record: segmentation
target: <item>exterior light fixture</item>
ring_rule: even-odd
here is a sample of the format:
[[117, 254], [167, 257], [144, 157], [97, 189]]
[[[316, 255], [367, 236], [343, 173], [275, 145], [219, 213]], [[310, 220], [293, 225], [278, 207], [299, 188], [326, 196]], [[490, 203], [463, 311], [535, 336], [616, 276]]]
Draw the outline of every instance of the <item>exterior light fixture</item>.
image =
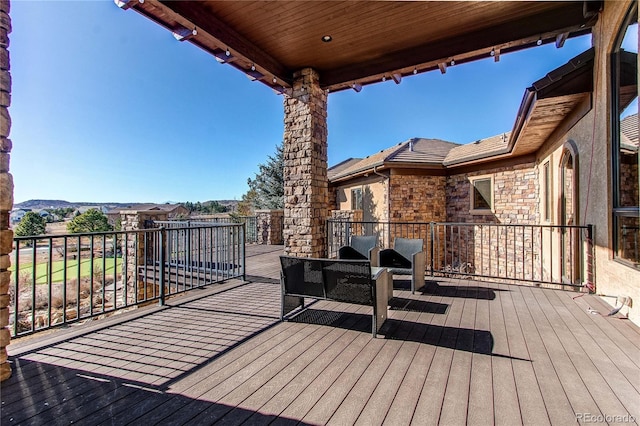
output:
[[415, 76], [417, 73], [417, 68], [414, 68], [413, 73]]
[[255, 65], [253, 63], [251, 66], [251, 71], [255, 71], [256, 69]]
[[277, 80], [275, 76], [274, 76], [272, 80], [272, 81], [274, 84], [277, 83]]
[[322, 41], [326, 43], [328, 43], [332, 41], [332, 36], [330, 35], [323, 35], [321, 38]]
[[173, 35], [176, 40], [181, 41], [189, 40], [191, 38], [197, 35], [197, 30], [195, 27], [191, 30], [181, 25], [178, 25], [172, 32]]
[[382, 82], [385, 82], [386, 80], [386, 76], [383, 76], [382, 78]]
[[228, 47], [225, 52], [225, 54], [227, 57], [231, 56], [231, 53]]
[[450, 63], [451, 66], [454, 66], [455, 65], [455, 61], [453, 58]]
[[490, 53], [490, 56], [493, 57], [495, 56], [495, 49], [492, 49]]
[[541, 37], [537, 40], [536, 45], [539, 46], [542, 44], [542, 40]]

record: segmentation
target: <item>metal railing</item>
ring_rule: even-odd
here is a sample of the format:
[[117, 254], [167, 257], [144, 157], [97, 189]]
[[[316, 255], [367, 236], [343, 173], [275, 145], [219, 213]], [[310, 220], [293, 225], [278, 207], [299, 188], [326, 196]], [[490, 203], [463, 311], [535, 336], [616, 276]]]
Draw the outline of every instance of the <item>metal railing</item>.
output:
[[209, 225], [213, 223], [218, 224], [237, 224], [242, 223], [246, 224], [245, 233], [245, 242], [250, 244], [257, 243], [257, 216], [217, 216], [215, 217], [199, 217], [187, 220], [178, 219], [166, 221], [154, 221], [155, 226], [160, 226], [171, 227], [180, 226], [185, 227]]
[[244, 224], [208, 224], [200, 226], [144, 229], [140, 230], [26, 237], [15, 237], [12, 255], [9, 318], [11, 335], [20, 336], [57, 326], [108, 314], [120, 310], [155, 301], [164, 304], [165, 297], [229, 279], [245, 277], [245, 265]]
[[391, 248], [395, 237], [423, 239], [427, 262], [426, 272], [432, 274], [458, 275], [497, 280], [501, 282], [525, 282], [535, 284], [549, 284], [575, 287], [592, 286], [593, 266], [593, 225], [577, 226], [471, 223], [448, 223], [426, 222], [420, 223], [398, 222], [354, 222], [329, 219], [327, 225], [328, 257], [336, 257], [340, 246], [348, 245], [351, 235], [377, 235], [380, 248]]

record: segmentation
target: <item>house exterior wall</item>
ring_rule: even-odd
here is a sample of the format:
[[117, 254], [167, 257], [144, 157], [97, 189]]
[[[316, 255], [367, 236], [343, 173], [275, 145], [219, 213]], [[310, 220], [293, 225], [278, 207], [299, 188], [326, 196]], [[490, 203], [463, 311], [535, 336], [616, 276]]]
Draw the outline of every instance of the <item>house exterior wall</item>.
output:
[[[473, 172], [449, 175], [446, 181], [446, 221], [451, 222], [498, 223], [505, 224], [518, 223], [539, 224], [539, 211], [538, 207], [539, 187], [535, 162], [495, 168], [488, 167]], [[479, 214], [471, 213], [470, 184], [470, 178], [488, 175], [493, 176], [493, 193], [494, 199], [493, 212], [489, 214]]]
[[441, 222], [445, 220], [446, 214], [446, 197], [445, 192], [446, 180], [445, 176], [424, 175], [400, 170], [401, 171], [391, 170], [389, 195], [390, 201], [390, 217], [392, 221], [407, 222]]
[[387, 180], [377, 175], [353, 181], [336, 187], [334, 191], [336, 202], [335, 200], [337, 210], [352, 210], [352, 190], [359, 189], [362, 191], [363, 204], [362, 213], [362, 221], [369, 222], [388, 221], [388, 191]]
[[[526, 163], [491, 168], [490, 164], [480, 170], [448, 176], [446, 180], [446, 221], [453, 223], [467, 223], [475, 225], [461, 226], [448, 226], [440, 230], [441, 246], [447, 246], [443, 257], [436, 260], [436, 267], [468, 271], [490, 276], [503, 276], [548, 278], [551, 273], [541, 266], [540, 249], [546, 238], [531, 228], [521, 227], [497, 227], [490, 224], [509, 224], [518, 225], [539, 223], [539, 187], [537, 165], [531, 161]], [[471, 179], [478, 176], [491, 177], [493, 182], [493, 208], [490, 214], [479, 214], [472, 211], [471, 200]]]
[[[609, 118], [611, 114], [610, 54], [613, 50], [615, 39], [631, 3], [630, 1], [608, 1], [605, 6], [593, 31], [593, 38], [596, 51], [594, 69], [594, 85], [593, 104], [590, 112], [562, 137], [558, 138], [558, 144], [568, 140], [574, 141], [579, 151], [578, 189], [579, 209], [579, 220], [581, 224], [593, 224], [595, 228], [594, 244], [595, 248], [595, 284], [597, 293], [616, 296], [630, 296], [635, 303], [629, 310], [629, 318], [636, 323], [640, 323], [640, 271], [634, 268], [614, 260], [613, 245], [612, 206], [611, 153], [612, 147]], [[611, 304], [615, 304], [615, 299], [610, 299]]]

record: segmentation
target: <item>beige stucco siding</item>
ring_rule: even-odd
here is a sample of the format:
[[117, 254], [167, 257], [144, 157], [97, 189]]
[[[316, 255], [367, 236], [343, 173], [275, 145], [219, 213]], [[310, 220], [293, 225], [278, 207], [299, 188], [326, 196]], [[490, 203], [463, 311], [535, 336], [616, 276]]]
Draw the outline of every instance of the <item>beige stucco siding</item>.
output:
[[[627, 1], [607, 2], [594, 30], [593, 39], [596, 46], [593, 104], [591, 111], [563, 136], [553, 142], [552, 154], [557, 164], [564, 142], [573, 141], [578, 149], [578, 197], [577, 214], [579, 224], [593, 224], [595, 228], [595, 280], [597, 293], [618, 296], [630, 296], [636, 306], [630, 309], [629, 317], [635, 322], [640, 324], [640, 271], [614, 260], [612, 246], [612, 193], [611, 170], [611, 143], [609, 119], [611, 112], [610, 101], [611, 97], [609, 59], [616, 36], [631, 3]], [[558, 167], [554, 167], [554, 172], [558, 172]]]
[[336, 186], [336, 208], [339, 210], [351, 210], [352, 206], [352, 189], [359, 189], [362, 191], [363, 203], [363, 221], [387, 221], [388, 217], [387, 210], [388, 206], [386, 184], [386, 179], [379, 176], [374, 176], [344, 185]]

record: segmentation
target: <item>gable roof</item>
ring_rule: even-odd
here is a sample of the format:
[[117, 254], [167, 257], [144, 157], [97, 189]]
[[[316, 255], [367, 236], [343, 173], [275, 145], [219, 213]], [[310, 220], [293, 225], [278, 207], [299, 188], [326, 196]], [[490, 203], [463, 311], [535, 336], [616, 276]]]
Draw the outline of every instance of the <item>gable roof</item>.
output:
[[327, 172], [327, 176], [330, 181], [334, 177], [350, 167], [356, 163], [362, 160], [362, 158], [350, 158], [335, 165], [328, 168]]
[[334, 173], [329, 178], [330, 181], [340, 180], [346, 178], [383, 166], [392, 166], [409, 165], [415, 167], [442, 167], [443, 162], [450, 150], [460, 145], [455, 143], [437, 139], [414, 138], [405, 141], [355, 162], [350, 163], [348, 167], [343, 168], [338, 173]]
[[467, 144], [458, 146], [450, 151], [442, 164], [447, 166], [494, 156], [504, 154], [508, 152], [508, 145], [511, 132], [507, 132], [502, 134], [493, 136]]

